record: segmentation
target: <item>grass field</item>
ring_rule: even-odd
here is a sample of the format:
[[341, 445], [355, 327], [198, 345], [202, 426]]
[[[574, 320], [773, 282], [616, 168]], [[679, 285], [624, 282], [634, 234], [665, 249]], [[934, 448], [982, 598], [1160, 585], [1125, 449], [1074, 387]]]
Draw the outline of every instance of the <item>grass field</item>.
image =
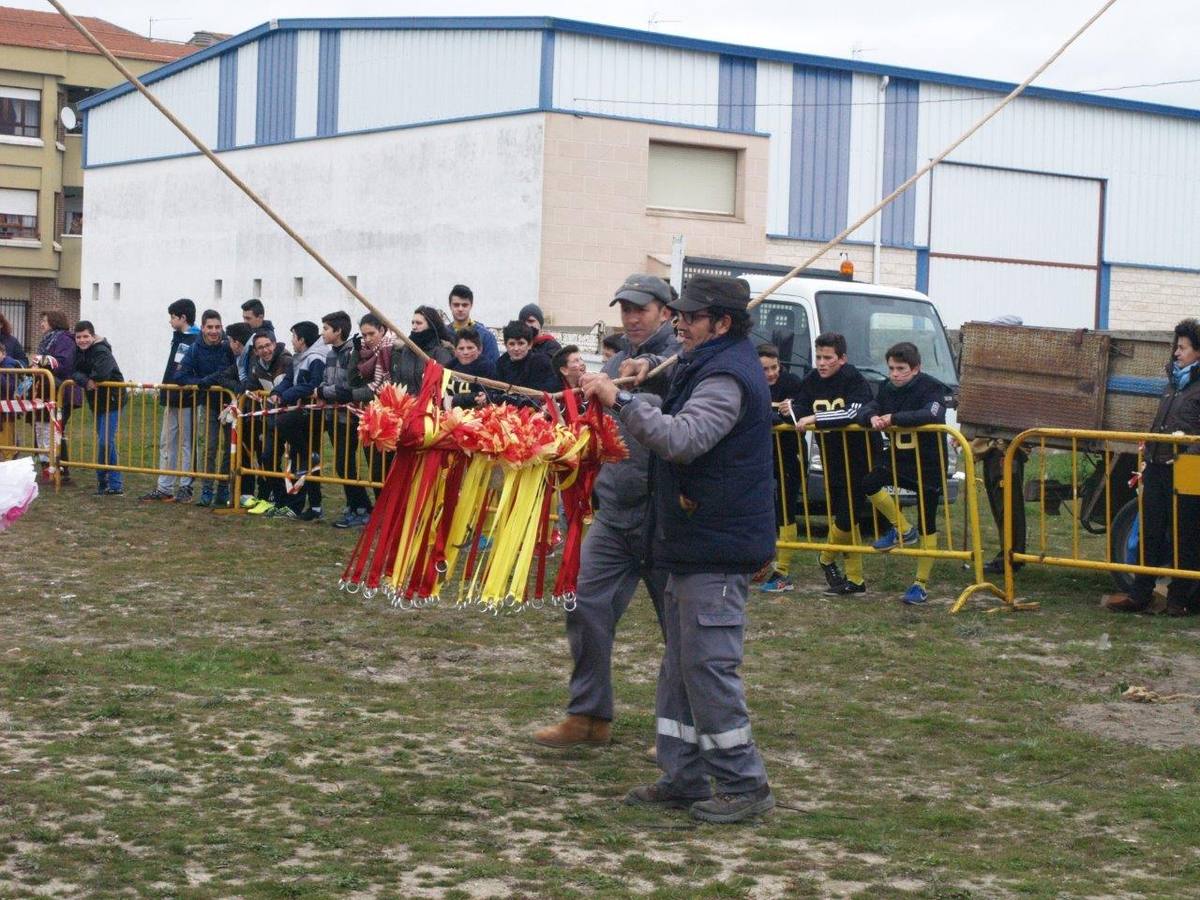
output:
[[[569, 663], [560, 614], [547, 610], [498, 617], [443, 609], [407, 614], [334, 588], [353, 537], [329, 527], [214, 514], [198, 508], [139, 504], [133, 499], [150, 481], [134, 477], [122, 499], [91, 496], [91, 474], [77, 469], [77, 485], [43, 497], [0, 541], [4, 600], [0, 640], [0, 895], [229, 897], [477, 897], [500, 896], [816, 897], [1197, 896], [1200, 877], [1199, 629], [1194, 620], [1116, 616], [1097, 607], [1106, 577], [1028, 568], [1019, 578], [1021, 595], [1042, 602], [1040, 612], [986, 616], [983, 603], [953, 618], [946, 609], [968, 579], [956, 565], [938, 564], [929, 607], [906, 609], [894, 600], [911, 576], [912, 561], [869, 560], [867, 598], [831, 601], [821, 596], [811, 556], [801, 555], [800, 590], [753, 599], [744, 670], [754, 726], [781, 807], [759, 824], [699, 827], [681, 813], [657, 814], [620, 805], [625, 790], [657, 773], [647, 756], [659, 643], [650, 604], [641, 596], [622, 625], [616, 653], [618, 712], [612, 747], [561, 753], [538, 749], [528, 735], [561, 715]], [[1118, 699], [1127, 684], [1190, 695], [1166, 704], [1138, 704]]]

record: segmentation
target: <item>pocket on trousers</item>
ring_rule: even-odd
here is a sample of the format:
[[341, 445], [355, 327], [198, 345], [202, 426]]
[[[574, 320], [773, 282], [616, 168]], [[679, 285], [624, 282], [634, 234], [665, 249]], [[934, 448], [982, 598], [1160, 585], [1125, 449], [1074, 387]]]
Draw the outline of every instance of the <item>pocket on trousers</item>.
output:
[[702, 596], [697, 603], [697, 622], [699, 626], [716, 628], [744, 626], [745, 622], [745, 598], [735, 591], [728, 583], [728, 577], [716, 576], [705, 588]]
[[699, 612], [697, 616], [698, 625], [705, 627], [731, 627], [744, 625], [745, 621], [744, 612], [727, 612], [713, 613]]

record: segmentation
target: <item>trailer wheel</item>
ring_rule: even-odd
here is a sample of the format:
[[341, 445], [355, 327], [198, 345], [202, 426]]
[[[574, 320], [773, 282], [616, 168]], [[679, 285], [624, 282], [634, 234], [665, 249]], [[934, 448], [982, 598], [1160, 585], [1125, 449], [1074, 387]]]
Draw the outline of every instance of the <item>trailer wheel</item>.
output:
[[[1113, 518], [1110, 535], [1111, 558], [1115, 562], [1137, 564], [1139, 556], [1139, 536], [1138, 505], [1136, 496], [1121, 507]], [[1112, 572], [1111, 576], [1118, 590], [1127, 593], [1132, 587], [1133, 575], [1125, 572]]]

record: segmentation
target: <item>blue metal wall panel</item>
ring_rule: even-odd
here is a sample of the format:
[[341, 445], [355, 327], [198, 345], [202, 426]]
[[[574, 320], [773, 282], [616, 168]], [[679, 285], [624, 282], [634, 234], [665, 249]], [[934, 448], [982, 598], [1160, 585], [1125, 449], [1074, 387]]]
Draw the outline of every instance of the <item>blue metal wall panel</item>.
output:
[[218, 108], [218, 133], [217, 150], [225, 150], [236, 146], [237, 78], [237, 52], [234, 50], [224, 54], [220, 58]]
[[320, 32], [318, 88], [317, 135], [328, 136], [337, 134], [337, 121], [339, 90], [340, 56], [340, 43], [341, 31], [325, 30]]
[[1099, 289], [1097, 323], [1097, 328], [1104, 329], [1109, 328], [1111, 285], [1111, 265], [1107, 263], [1101, 263], [1099, 273]]
[[915, 289], [928, 295], [929, 285], [930, 252], [927, 248], [917, 249], [916, 256], [916, 266]]
[[276, 31], [265, 36], [259, 43], [257, 92], [256, 139], [257, 144], [280, 142], [293, 139], [295, 132], [296, 84], [296, 31]]
[[739, 131], [755, 131], [757, 61], [750, 58], [722, 55], [720, 59], [720, 70], [718, 90], [718, 128]]
[[[883, 195], [887, 196], [916, 172], [919, 104], [919, 82], [906, 79], [891, 79], [886, 90], [885, 103], [884, 166]], [[882, 221], [882, 242], [889, 246], [912, 247], [915, 243], [916, 193], [915, 185], [884, 209]]]
[[555, 32], [551, 30], [542, 31], [539, 94], [539, 108], [544, 110], [553, 109], [554, 64], [555, 54]]
[[791, 169], [788, 236], [827, 241], [846, 226], [848, 212], [850, 136], [852, 109], [852, 76], [850, 72], [798, 65], [793, 70]]

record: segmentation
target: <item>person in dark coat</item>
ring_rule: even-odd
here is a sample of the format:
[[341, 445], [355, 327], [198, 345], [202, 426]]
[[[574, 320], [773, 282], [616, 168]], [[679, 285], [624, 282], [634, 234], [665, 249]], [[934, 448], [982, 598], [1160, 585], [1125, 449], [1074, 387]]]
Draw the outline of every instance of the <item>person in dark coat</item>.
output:
[[540, 306], [532, 302], [523, 306], [518, 315], [518, 320], [529, 326], [533, 333], [531, 341], [531, 351], [551, 358], [561, 350], [561, 345], [552, 334], [544, 331], [544, 315]]
[[[192, 465], [193, 434], [195, 422], [193, 392], [168, 389], [159, 390], [158, 401], [163, 408], [159, 439], [159, 469], [169, 471], [191, 471]], [[191, 346], [199, 337], [199, 330], [195, 324], [196, 311], [194, 302], [188, 298], [179, 298], [167, 307], [172, 336], [161, 384], [167, 386], [175, 384], [183, 360]], [[138, 498], [143, 501], [175, 502], [186, 503], [193, 499], [192, 475], [159, 475], [155, 489]]]
[[[217, 390], [229, 367], [236, 364], [236, 359], [225, 335], [220, 314], [214, 309], [205, 310], [201, 318], [201, 338], [191, 345], [182, 362], [176, 380], [180, 385], [194, 385], [200, 389], [195, 398], [197, 413], [196, 424], [204, 433], [204, 472], [226, 475], [229, 471], [230, 444], [224, 437], [221, 418], [228, 398]], [[210, 478], [203, 481], [201, 495], [198, 502], [200, 506], [224, 508], [230, 504], [228, 481], [217, 482]]]
[[[532, 347], [534, 336], [532, 329], [522, 321], [513, 320], [506, 325], [503, 331], [506, 353], [502, 354], [496, 363], [496, 379], [508, 385], [528, 388], [540, 391], [558, 392], [561, 381], [553, 369], [550, 356], [543, 353], [534, 353]], [[490, 398], [495, 402], [507, 402], [519, 405], [537, 403], [531, 396], [500, 391]]]
[[11, 359], [18, 363], [20, 367], [28, 367], [28, 357], [20, 340], [14, 335], [11, 323], [4, 315], [0, 313], [0, 362], [6, 359]]
[[[941, 499], [947, 452], [944, 434], [935, 433], [893, 434], [890, 452], [877, 457], [876, 464], [863, 480], [863, 490], [871, 504], [892, 526], [873, 546], [884, 552], [903, 545], [932, 549], [937, 547], [937, 510]], [[881, 385], [876, 399], [859, 410], [857, 422], [879, 431], [895, 428], [912, 428], [945, 422], [947, 387], [936, 379], [921, 371], [921, 354], [912, 342], [901, 342], [889, 348], [886, 354], [889, 380]], [[927, 600], [927, 585], [935, 559], [927, 556], [919, 558], [914, 582], [901, 598], [906, 605], [921, 604]], [[917, 523], [910, 526], [901, 510], [898, 499], [887, 490], [894, 485], [916, 492], [918, 496]]]
[[[49, 369], [52, 373], [55, 387], [70, 379], [75, 364], [76, 344], [65, 314], [58, 310], [48, 310], [41, 315], [40, 324], [43, 334], [36, 351], [31, 360], [33, 366]], [[61, 481], [69, 483], [67, 433], [67, 427], [74, 408], [82, 402], [81, 392], [77, 386], [62, 391], [59, 412], [62, 430], [59, 445], [59, 465]], [[35, 441], [38, 447], [50, 447], [52, 424], [44, 411], [38, 416], [44, 421], [38, 421], [35, 426]], [[42, 458], [44, 481], [52, 478], [48, 455]]]
[[[1140, 531], [1141, 551], [1145, 565], [1200, 570], [1200, 497], [1175, 491], [1175, 468], [1182, 454], [1197, 454], [1200, 450], [1195, 444], [1175, 444], [1168, 442], [1147, 442], [1141, 482], [1142, 500]], [[1150, 429], [1150, 433], [1200, 435], [1200, 321], [1186, 318], [1175, 327], [1173, 357], [1166, 369], [1168, 383]], [[1120, 612], [1146, 612], [1150, 609], [1157, 578], [1151, 574], [1136, 574], [1128, 596], [1108, 602], [1108, 609]], [[1172, 578], [1168, 586], [1166, 614], [1170, 616], [1188, 616], [1200, 612], [1194, 579]], [[1177, 565], [1171, 549], [1173, 536], [1178, 536]]]
[[[436, 310], [428, 306], [418, 306], [412, 315], [409, 339], [423, 350], [428, 357], [444, 367], [454, 359], [450, 333]], [[391, 355], [391, 381], [415, 395], [419, 392], [424, 377], [425, 361], [406, 345], [398, 345], [393, 348]]]
[[[492, 379], [496, 377], [495, 364], [483, 357], [483, 338], [477, 329], [468, 327], [458, 331], [455, 336], [454, 358], [448, 366], [451, 370], [464, 375]], [[476, 382], [465, 379], [451, 379], [450, 390], [453, 406], [472, 408], [488, 401], [485, 388]]]
[[75, 325], [74, 336], [77, 348], [74, 372], [71, 376], [75, 383], [85, 389], [85, 396], [93, 415], [96, 434], [97, 463], [108, 468], [97, 469], [97, 495], [123, 495], [123, 472], [112, 467], [118, 466], [117, 441], [120, 415], [125, 396], [125, 387], [98, 387], [102, 383], [125, 382], [108, 341], [96, 336], [94, 327], [90, 321], [82, 320]]
[[[799, 434], [794, 430], [796, 409], [792, 405], [798, 401], [801, 385], [800, 378], [781, 368], [778, 348], [769, 342], [757, 346], [757, 352], [771, 395], [773, 414], [772, 426], [791, 426], [793, 430], [773, 433], [776, 522], [780, 541], [797, 541], [796, 520], [802, 487], [802, 470], [806, 463], [805, 445]], [[769, 574], [760, 586], [760, 590], [770, 593], [778, 593], [793, 590], [795, 586], [790, 577], [790, 565], [796, 551], [779, 549]]]
[[[12, 326], [4, 315], [0, 313], [0, 368], [16, 369], [29, 367], [29, 361], [21, 342], [13, 333]], [[15, 445], [14, 415], [7, 413], [0, 413], [0, 447]], [[0, 399], [12, 399], [17, 393], [17, 385], [21, 376], [12, 375], [7, 377], [0, 377]], [[0, 450], [0, 460], [6, 459], [6, 451]]]

